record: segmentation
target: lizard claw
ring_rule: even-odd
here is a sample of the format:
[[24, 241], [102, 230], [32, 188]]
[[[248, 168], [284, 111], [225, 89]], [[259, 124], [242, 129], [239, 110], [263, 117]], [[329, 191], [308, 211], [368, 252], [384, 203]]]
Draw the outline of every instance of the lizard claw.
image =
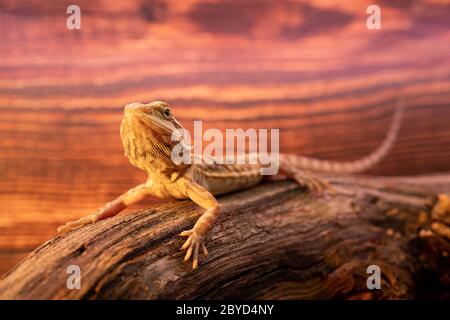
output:
[[198, 266], [198, 261], [199, 249], [201, 248], [205, 256], [207, 256], [208, 252], [206, 248], [204, 243], [203, 236], [201, 236], [196, 232], [192, 229], [190, 230], [184, 231], [179, 234], [182, 236], [187, 236], [188, 238], [181, 248], [180, 250], [185, 250], [187, 249], [184, 261], [188, 261], [192, 255], [193, 259], [192, 268], [197, 270]]

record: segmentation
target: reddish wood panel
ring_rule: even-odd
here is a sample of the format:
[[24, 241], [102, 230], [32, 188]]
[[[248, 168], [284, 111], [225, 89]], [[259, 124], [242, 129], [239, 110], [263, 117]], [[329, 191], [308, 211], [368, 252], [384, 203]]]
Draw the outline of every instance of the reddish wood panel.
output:
[[146, 175], [129, 165], [123, 153], [118, 131], [123, 105], [133, 101], [165, 100], [172, 104], [176, 115], [187, 128], [191, 130], [193, 120], [203, 119], [205, 128], [281, 128], [281, 152], [300, 153], [335, 160], [355, 159], [371, 151], [380, 143], [390, 123], [395, 102], [401, 91], [408, 107], [399, 140], [391, 154], [369, 173], [387, 175], [410, 175], [450, 170], [450, 128], [448, 124], [450, 117], [450, 3], [441, 0], [394, 1], [388, 0], [378, 1], [382, 14], [382, 30], [368, 30], [366, 25], [368, 1], [270, 1], [266, 0], [196, 1], [78, 1], [82, 15], [81, 30], [68, 30], [65, 26], [69, 1], [50, 1], [1, 1], [0, 6], [0, 203], [0, 273], [4, 272], [34, 247], [51, 236], [58, 224], [85, 214], [144, 179]]

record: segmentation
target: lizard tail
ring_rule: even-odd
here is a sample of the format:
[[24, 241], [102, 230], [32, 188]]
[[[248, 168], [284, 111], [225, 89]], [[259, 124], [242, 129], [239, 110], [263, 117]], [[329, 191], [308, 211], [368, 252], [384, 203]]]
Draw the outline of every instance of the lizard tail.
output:
[[317, 171], [325, 173], [358, 173], [366, 170], [372, 167], [384, 158], [393, 146], [398, 136], [402, 120], [404, 109], [404, 98], [400, 98], [398, 101], [393, 121], [387, 134], [384, 140], [380, 146], [370, 154], [358, 160], [343, 162], [321, 160], [303, 156], [288, 154], [280, 154], [280, 164], [282, 168], [290, 168], [296, 170], [304, 170]]

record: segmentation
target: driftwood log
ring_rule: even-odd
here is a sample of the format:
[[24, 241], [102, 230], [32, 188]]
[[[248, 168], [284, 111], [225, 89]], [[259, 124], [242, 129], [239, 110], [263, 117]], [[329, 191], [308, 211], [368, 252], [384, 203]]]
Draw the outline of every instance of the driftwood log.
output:
[[[189, 201], [170, 203], [130, 214], [122, 215], [74, 231], [46, 242], [3, 277], [0, 283], [0, 297], [4, 299], [234, 299], [252, 298], [261, 299], [315, 299], [320, 298], [357, 299], [450, 298], [449, 230], [448, 226], [450, 213], [440, 212], [436, 193], [450, 193], [450, 175], [412, 178], [372, 178], [366, 177], [333, 179], [338, 194], [319, 197], [306, 193], [294, 183], [286, 181], [266, 183], [249, 190], [221, 197], [222, 216], [207, 242], [210, 254], [207, 259], [200, 259], [200, 270], [192, 271], [190, 263], [183, 263], [183, 253], [178, 251], [184, 240], [176, 235], [193, 225], [202, 210]], [[381, 290], [368, 290], [366, 282], [368, 265], [378, 265], [381, 270]], [[71, 265], [78, 265], [81, 271], [81, 288], [69, 290], [67, 286], [67, 268]]]

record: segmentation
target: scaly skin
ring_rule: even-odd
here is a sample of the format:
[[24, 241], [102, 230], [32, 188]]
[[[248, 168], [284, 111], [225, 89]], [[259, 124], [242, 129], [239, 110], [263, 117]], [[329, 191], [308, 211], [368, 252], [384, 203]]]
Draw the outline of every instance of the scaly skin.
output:
[[[259, 164], [207, 164], [203, 162], [199, 164], [174, 164], [171, 159], [172, 149], [183, 140], [181, 136], [175, 141], [171, 141], [172, 133], [183, 127], [173, 116], [167, 103], [156, 101], [147, 104], [133, 103], [125, 106], [120, 133], [126, 155], [132, 164], [148, 173], [148, 178], [146, 182], [135, 187], [90, 215], [68, 223], [58, 228], [59, 233], [66, 232], [84, 225], [116, 215], [130, 205], [139, 201], [148, 196], [154, 196], [166, 199], [190, 199], [205, 210], [192, 229], [184, 231], [180, 235], [188, 237], [181, 249], [186, 250], [185, 261], [193, 257], [192, 268], [197, 269], [199, 250], [207, 255], [204, 238], [213, 227], [219, 215], [219, 205], [214, 195], [246, 189], [256, 185], [262, 180]], [[399, 106], [388, 134], [381, 146], [371, 154], [360, 160], [340, 163], [314, 159], [295, 155], [280, 154], [279, 161], [280, 173], [296, 181], [303, 186], [320, 193], [324, 189], [333, 189], [326, 180], [319, 178], [320, 172], [347, 173], [359, 172], [369, 168], [382, 159], [392, 146], [398, 134], [403, 110], [403, 106]]]

